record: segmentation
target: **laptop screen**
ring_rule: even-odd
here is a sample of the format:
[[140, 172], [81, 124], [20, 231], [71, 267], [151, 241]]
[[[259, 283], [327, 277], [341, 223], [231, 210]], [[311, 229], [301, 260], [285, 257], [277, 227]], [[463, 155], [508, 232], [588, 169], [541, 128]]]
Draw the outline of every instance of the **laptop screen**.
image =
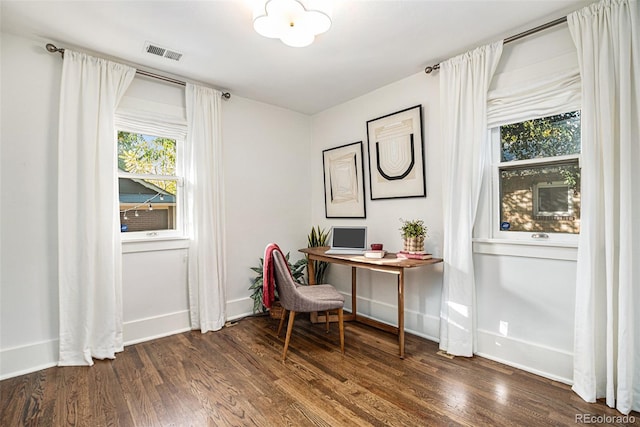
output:
[[366, 247], [366, 227], [332, 227], [332, 248], [351, 248], [364, 250]]

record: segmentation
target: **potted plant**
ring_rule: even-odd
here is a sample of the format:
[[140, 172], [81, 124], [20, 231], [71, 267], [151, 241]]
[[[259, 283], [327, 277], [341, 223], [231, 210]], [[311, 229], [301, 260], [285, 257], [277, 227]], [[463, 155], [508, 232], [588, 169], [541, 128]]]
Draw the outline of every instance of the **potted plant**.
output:
[[[252, 284], [248, 290], [252, 291], [251, 297], [253, 300], [253, 313], [264, 313], [268, 310], [263, 304], [263, 268], [264, 262], [263, 258], [260, 258], [260, 262], [258, 267], [250, 267], [257, 275], [251, 280]], [[288, 252], [285, 257], [290, 268], [293, 277], [296, 282], [303, 285], [307, 285], [304, 281], [304, 271], [308, 262], [304, 258], [297, 261], [293, 264], [289, 261], [290, 254]], [[281, 318], [282, 310], [276, 300], [271, 310], [272, 317]], [[277, 297], [277, 290], [276, 292], [276, 299]]]
[[420, 253], [424, 252], [424, 240], [427, 235], [427, 228], [424, 224], [424, 220], [403, 220], [401, 217], [402, 227], [400, 228], [401, 234], [404, 240], [404, 251], [411, 253]]
[[[316, 228], [312, 227], [310, 234], [308, 236], [308, 247], [319, 247], [328, 246], [328, 242], [329, 232], [326, 231], [318, 226]], [[313, 266], [315, 274], [315, 283], [320, 284], [324, 283], [324, 277], [326, 273], [329, 263], [323, 261], [319, 261], [315, 260], [317, 261], [313, 261]]]

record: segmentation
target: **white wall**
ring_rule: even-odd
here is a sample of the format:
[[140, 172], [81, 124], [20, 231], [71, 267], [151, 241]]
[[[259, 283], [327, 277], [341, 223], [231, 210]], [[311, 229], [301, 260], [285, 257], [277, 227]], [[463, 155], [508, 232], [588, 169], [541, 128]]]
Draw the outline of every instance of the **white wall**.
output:
[[249, 297], [248, 289], [255, 274], [249, 267], [258, 266], [266, 245], [274, 241], [286, 252], [291, 251], [291, 261], [302, 258], [296, 250], [306, 246], [306, 237], [311, 227], [311, 177], [309, 173], [310, 117], [298, 113], [234, 96], [223, 108], [223, 131], [225, 166], [225, 189], [227, 280], [227, 307], [229, 319], [251, 313], [253, 301]]
[[31, 370], [48, 365], [57, 358], [57, 342], [53, 343], [58, 333], [57, 248], [57, 117], [61, 70], [59, 57], [47, 53], [42, 43], [2, 34], [1, 47], [1, 101], [0, 148], [1, 185], [0, 290], [0, 378], [8, 374]]
[[[362, 224], [368, 226], [368, 242], [382, 242], [388, 251], [402, 250], [402, 240], [399, 230], [401, 224], [400, 219], [423, 219], [430, 230], [426, 248], [437, 256], [442, 254], [442, 199], [440, 178], [442, 153], [439, 137], [439, 98], [438, 79], [419, 73], [313, 116], [313, 140], [311, 153], [313, 201], [313, 222], [328, 229], [333, 225]], [[369, 189], [368, 147], [366, 121], [413, 106], [422, 104], [427, 198], [370, 200]], [[362, 140], [364, 147], [366, 209], [367, 219], [325, 219], [322, 155], [322, 150]], [[405, 324], [407, 330], [432, 339], [437, 339], [438, 335], [440, 296], [442, 280], [442, 265], [435, 265], [415, 270], [407, 270], [405, 297]], [[397, 320], [397, 302], [396, 277], [385, 273], [358, 271], [358, 312], [385, 322], [395, 324]], [[329, 280], [345, 294], [351, 295], [350, 269], [339, 266], [330, 266]]]
[[[415, 75], [313, 116], [312, 166], [313, 170], [313, 221], [326, 226], [348, 223], [366, 224], [370, 231], [369, 241], [382, 241], [389, 250], [401, 249], [398, 218], [423, 218], [430, 229], [430, 237], [426, 248], [441, 255], [442, 242], [441, 175], [442, 152], [440, 139], [438, 74], [426, 75], [421, 72]], [[570, 384], [572, 375], [573, 321], [576, 248], [553, 248], [504, 245], [484, 241], [475, 244], [478, 343], [477, 354]], [[367, 218], [363, 220], [327, 220], [324, 215], [321, 154], [323, 149], [362, 140], [367, 148], [366, 121], [417, 104], [423, 105], [427, 180], [427, 197], [423, 199], [372, 200], [367, 196]], [[566, 26], [561, 26], [506, 46], [492, 87], [505, 87], [550, 73], [561, 72], [576, 66], [576, 55]], [[442, 278], [442, 266], [436, 266], [410, 272], [406, 293], [406, 328], [414, 333], [437, 341], [439, 334], [439, 313]], [[395, 323], [395, 282], [381, 273], [358, 272], [358, 312], [389, 323]], [[350, 294], [348, 268], [333, 267], [329, 279], [346, 294]], [[365, 186], [369, 188], [367, 168]]]
[[[33, 40], [2, 33], [1, 58], [1, 169], [0, 350], [0, 379], [54, 365], [58, 357], [57, 211], [57, 131], [59, 88], [62, 62], [59, 55], [50, 54], [43, 48], [48, 40]], [[294, 251], [306, 245], [306, 235], [310, 227], [311, 198], [309, 169], [310, 117], [232, 95], [231, 99], [222, 103], [222, 124], [224, 145], [226, 226], [227, 314], [229, 319], [251, 314], [252, 302], [247, 289], [254, 274], [249, 268], [257, 265], [267, 242], [276, 241], [286, 250]], [[127, 243], [123, 245], [123, 308], [125, 343], [133, 343], [189, 329], [186, 277], [186, 240], [157, 243]], [[170, 111], [184, 100], [180, 88], [155, 86], [149, 91], [149, 82], [135, 82], [126, 95], [165, 105], [163, 112]]]
[[141, 244], [133, 243], [123, 244], [123, 336], [126, 345], [189, 330], [190, 328], [187, 280], [188, 251], [186, 247], [186, 241], [175, 241], [153, 244]]
[[477, 354], [566, 383], [571, 383], [573, 368], [573, 321], [575, 297], [575, 261], [505, 255], [494, 255], [477, 253], [474, 258], [475, 265], [478, 312], [478, 343]]

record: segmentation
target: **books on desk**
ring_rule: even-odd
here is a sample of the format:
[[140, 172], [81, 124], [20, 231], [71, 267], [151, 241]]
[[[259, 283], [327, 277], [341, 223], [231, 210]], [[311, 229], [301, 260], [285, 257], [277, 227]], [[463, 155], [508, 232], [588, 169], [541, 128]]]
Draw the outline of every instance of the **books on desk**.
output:
[[364, 252], [364, 256], [367, 258], [372, 258], [379, 259], [383, 258], [386, 254], [386, 250], [368, 250]]
[[396, 254], [397, 258], [406, 259], [416, 259], [423, 260], [430, 259], [432, 258], [432, 254], [421, 252], [416, 253], [404, 251], [400, 251]]

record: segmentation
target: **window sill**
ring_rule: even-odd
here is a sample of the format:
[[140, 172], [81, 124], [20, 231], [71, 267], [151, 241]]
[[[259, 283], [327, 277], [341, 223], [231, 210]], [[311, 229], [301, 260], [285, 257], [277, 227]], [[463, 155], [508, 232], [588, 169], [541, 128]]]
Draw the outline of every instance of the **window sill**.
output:
[[175, 236], [167, 236], [163, 237], [145, 238], [122, 240], [122, 253], [124, 254], [128, 253], [145, 252], [169, 250], [181, 249], [185, 249], [189, 247], [189, 240], [187, 237]]
[[478, 254], [499, 255], [560, 260], [577, 261], [577, 243], [565, 242], [543, 242], [537, 241], [533, 242], [512, 240], [476, 238], [473, 241], [473, 252]]

